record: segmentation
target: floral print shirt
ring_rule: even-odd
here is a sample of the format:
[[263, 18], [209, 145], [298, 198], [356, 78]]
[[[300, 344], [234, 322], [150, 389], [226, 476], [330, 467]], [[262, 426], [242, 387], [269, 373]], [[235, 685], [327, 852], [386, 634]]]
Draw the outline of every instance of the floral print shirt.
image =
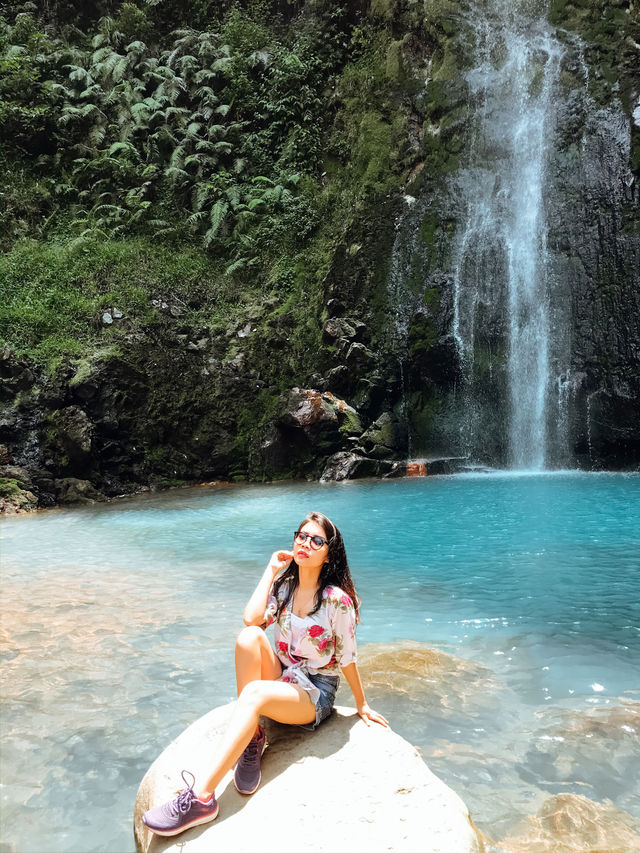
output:
[[[264, 619], [267, 627], [274, 623], [275, 651], [283, 666], [281, 680], [296, 683], [309, 692], [315, 704], [319, 691], [308, 679], [308, 674], [339, 676], [341, 669], [356, 661], [357, 657], [355, 632], [356, 622], [355, 608], [351, 599], [343, 590], [336, 586], [328, 586], [323, 590], [320, 608], [316, 612], [296, 621], [298, 626], [302, 623], [303, 630], [296, 631], [296, 641], [292, 642], [292, 625], [290, 600], [286, 603], [276, 623], [275, 618], [278, 603], [272, 589], [268, 596]], [[279, 593], [285, 600], [290, 596], [284, 587]]]

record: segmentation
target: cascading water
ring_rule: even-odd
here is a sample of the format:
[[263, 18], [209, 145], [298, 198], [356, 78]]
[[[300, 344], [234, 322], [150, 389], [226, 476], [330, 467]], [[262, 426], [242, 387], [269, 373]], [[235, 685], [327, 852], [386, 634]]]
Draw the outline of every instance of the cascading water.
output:
[[545, 189], [548, 143], [554, 120], [554, 87], [559, 74], [562, 49], [543, 18], [532, 20], [513, 0], [489, 0], [484, 4], [475, 4], [468, 20], [472, 29], [475, 63], [466, 76], [474, 111], [467, 163], [457, 176], [458, 189], [466, 200], [466, 213], [458, 229], [454, 259], [453, 332], [463, 371], [462, 448], [473, 456], [478, 430], [483, 429], [481, 387], [492, 370], [504, 371], [506, 384], [505, 455], [510, 468], [543, 469], [547, 462], [549, 408], [558, 402], [550, 367], [552, 358], [545, 213]]
[[590, 466], [619, 443], [634, 457], [638, 431], [628, 402], [637, 399], [637, 358], [628, 342], [637, 340], [638, 256], [636, 178], [631, 170], [631, 122], [611, 85], [611, 103], [602, 107], [602, 76], [589, 74], [587, 47], [576, 34], [553, 29], [546, 17], [547, 0], [459, 0], [447, 23], [449, 35], [429, 57], [425, 89], [415, 108], [423, 115], [421, 178], [409, 177], [409, 204], [397, 221], [388, 293], [396, 317], [388, 346], [391, 364], [400, 364], [402, 400], [395, 415], [407, 428], [409, 451], [430, 461], [455, 458], [451, 465], [483, 465], [529, 470]]

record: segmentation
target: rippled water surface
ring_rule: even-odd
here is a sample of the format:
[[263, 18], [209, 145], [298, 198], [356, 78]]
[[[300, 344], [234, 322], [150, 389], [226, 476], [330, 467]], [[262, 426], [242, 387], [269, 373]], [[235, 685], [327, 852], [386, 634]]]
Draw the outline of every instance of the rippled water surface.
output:
[[[272, 551], [290, 545], [290, 534], [308, 508], [319, 509], [335, 519], [343, 531], [364, 611], [359, 633], [362, 669], [370, 700], [423, 755], [430, 767], [464, 798], [478, 827], [511, 850], [552, 851], [575, 823], [591, 822], [602, 850], [640, 850], [640, 475], [477, 475], [386, 482], [222, 487], [173, 491], [89, 508], [58, 510], [4, 521], [2, 532], [2, 754], [2, 851], [133, 851], [132, 812], [138, 783], [157, 754], [194, 719], [234, 696], [233, 647], [244, 604]], [[350, 695], [341, 688], [340, 701], [350, 705]]]

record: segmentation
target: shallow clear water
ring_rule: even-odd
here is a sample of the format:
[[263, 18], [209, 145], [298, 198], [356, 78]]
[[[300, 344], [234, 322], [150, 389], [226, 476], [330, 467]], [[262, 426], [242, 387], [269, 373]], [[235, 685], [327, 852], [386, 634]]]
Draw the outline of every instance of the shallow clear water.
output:
[[326, 512], [343, 530], [363, 608], [359, 636], [364, 671], [370, 645], [410, 639], [447, 653], [443, 667], [430, 673], [402, 670], [408, 647], [397, 647], [388, 657], [388, 684], [371, 683], [369, 698], [401, 734], [419, 747], [429, 766], [464, 798], [476, 823], [496, 840], [517, 831], [518, 822], [553, 795], [564, 792], [614, 804], [640, 821], [639, 737], [640, 721], [640, 475], [558, 473], [546, 475], [485, 474], [384, 482], [242, 486], [181, 490], [85, 508], [58, 510], [4, 521], [2, 532], [2, 626], [0, 648], [3, 663], [1, 780], [3, 849], [21, 851], [133, 851], [132, 814], [138, 783], [158, 753], [194, 719], [234, 697], [233, 647], [244, 604], [273, 549], [290, 545], [290, 535], [308, 508]]

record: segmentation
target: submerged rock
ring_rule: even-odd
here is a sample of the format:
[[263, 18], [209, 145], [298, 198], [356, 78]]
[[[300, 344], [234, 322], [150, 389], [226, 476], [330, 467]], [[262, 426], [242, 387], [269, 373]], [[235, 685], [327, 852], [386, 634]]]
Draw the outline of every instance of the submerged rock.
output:
[[563, 793], [547, 799], [536, 815], [531, 816], [521, 823], [514, 835], [500, 841], [499, 848], [515, 853], [597, 853], [638, 853], [640, 849], [640, 822], [627, 813], [618, 809], [609, 801], [602, 803], [595, 802], [582, 795]]
[[216, 793], [221, 807], [217, 820], [167, 840], [154, 835], [142, 824], [143, 811], [172, 797], [181, 783], [181, 770], [188, 767], [200, 780], [206, 775], [208, 762], [224, 732], [235, 702], [209, 712], [183, 732], [155, 761], [141, 783], [135, 804], [134, 831], [137, 849], [141, 853], [172, 850], [194, 853], [208, 851], [336, 851], [417, 851], [428, 853], [481, 853], [484, 849], [462, 800], [428, 769], [413, 746], [392, 731], [376, 725], [366, 726], [351, 709], [341, 707], [314, 733], [268, 720], [265, 724], [269, 746], [263, 757], [261, 786], [251, 798], [238, 795], [228, 775]]
[[560, 786], [572, 788], [580, 779], [581, 789], [593, 799], [602, 801], [612, 796], [623, 807], [632, 787], [628, 782], [637, 774], [640, 727], [640, 701], [618, 699], [620, 704], [582, 709], [549, 711], [550, 723], [532, 741], [521, 762], [521, 773], [535, 773], [541, 781], [538, 786], [552, 793]]
[[421, 712], [434, 717], [449, 715], [453, 709], [471, 712], [493, 704], [503, 687], [488, 668], [477, 662], [448, 654], [422, 643], [408, 640], [400, 640], [390, 643], [380, 644], [374, 643], [361, 646], [358, 650], [358, 667], [370, 701], [400, 694], [410, 697], [415, 702], [419, 702]]

